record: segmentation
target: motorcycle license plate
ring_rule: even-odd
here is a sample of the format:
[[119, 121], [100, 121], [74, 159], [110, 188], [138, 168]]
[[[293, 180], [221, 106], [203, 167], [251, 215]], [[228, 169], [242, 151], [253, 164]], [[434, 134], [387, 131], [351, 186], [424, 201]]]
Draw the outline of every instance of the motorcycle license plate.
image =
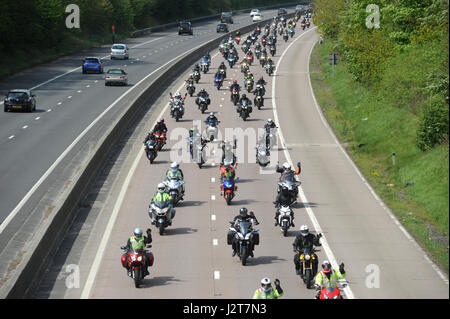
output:
[[23, 107], [19, 105], [15, 105], [13, 106], [12, 107], [12, 108], [16, 109], [20, 109]]

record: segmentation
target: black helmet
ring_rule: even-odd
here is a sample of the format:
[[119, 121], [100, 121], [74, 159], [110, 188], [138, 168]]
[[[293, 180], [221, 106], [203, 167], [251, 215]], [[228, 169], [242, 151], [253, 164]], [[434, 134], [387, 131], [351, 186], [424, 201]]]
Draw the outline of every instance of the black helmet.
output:
[[244, 94], [246, 93], [242, 94], [242, 98], [246, 98], [246, 94]]
[[249, 215], [247, 214], [248, 212], [247, 208], [243, 207], [240, 209], [240, 216], [242, 217], [246, 217]]

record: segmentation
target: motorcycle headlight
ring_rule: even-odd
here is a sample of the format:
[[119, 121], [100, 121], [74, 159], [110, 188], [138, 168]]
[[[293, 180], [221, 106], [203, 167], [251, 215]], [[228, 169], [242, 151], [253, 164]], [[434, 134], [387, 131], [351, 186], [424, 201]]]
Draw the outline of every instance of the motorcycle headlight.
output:
[[332, 298], [334, 299], [338, 299], [338, 295], [337, 295]]
[[142, 260], [142, 256], [139, 256], [137, 259], [137, 261], [141, 262]]
[[311, 256], [309, 255], [305, 255], [305, 260], [310, 260]]

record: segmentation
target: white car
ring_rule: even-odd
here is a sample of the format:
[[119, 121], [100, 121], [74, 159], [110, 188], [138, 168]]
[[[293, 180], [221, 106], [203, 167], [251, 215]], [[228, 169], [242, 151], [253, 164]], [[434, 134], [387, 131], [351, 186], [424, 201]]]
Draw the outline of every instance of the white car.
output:
[[111, 60], [114, 59], [129, 59], [129, 48], [124, 44], [113, 44], [111, 48]]
[[262, 15], [259, 13], [257, 13], [253, 15], [252, 20], [254, 22], [263, 20], [262, 19]]
[[252, 17], [256, 14], [259, 14], [260, 13], [258, 9], [252, 9], [250, 13], [251, 18]]

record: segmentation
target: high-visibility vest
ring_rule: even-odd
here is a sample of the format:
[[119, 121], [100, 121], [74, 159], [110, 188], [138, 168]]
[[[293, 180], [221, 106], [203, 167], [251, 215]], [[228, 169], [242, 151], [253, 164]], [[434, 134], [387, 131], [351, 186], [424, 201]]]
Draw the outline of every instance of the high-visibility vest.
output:
[[276, 289], [271, 289], [269, 293], [266, 293], [263, 288], [260, 288], [256, 290], [254, 294], [253, 299], [277, 299], [283, 295], [284, 293], [283, 291], [280, 295]]
[[327, 287], [334, 288], [337, 286], [339, 278], [340, 279], [344, 279], [346, 274], [341, 274], [340, 271], [332, 269], [331, 274], [329, 279], [323, 271], [323, 270], [319, 273], [316, 276], [315, 280], [315, 284], [321, 287]]
[[171, 198], [172, 197], [168, 194], [163, 192], [157, 192], [153, 199], [154, 202], [165, 202], [170, 200]]
[[144, 250], [146, 246], [145, 247], [144, 236], [140, 236], [142, 237], [138, 239], [134, 236], [130, 238], [131, 246], [132, 249], [135, 250]]

